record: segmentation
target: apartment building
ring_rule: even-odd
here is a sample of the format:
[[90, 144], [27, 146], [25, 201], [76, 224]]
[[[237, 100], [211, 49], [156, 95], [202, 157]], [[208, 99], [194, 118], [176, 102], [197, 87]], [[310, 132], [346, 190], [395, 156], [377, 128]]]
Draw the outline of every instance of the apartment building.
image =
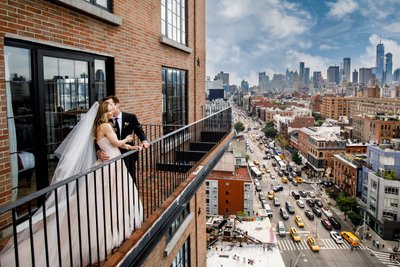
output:
[[379, 98], [357, 97], [351, 97], [350, 100], [350, 116], [353, 117], [357, 115], [364, 114], [373, 114], [378, 113], [395, 114], [400, 115], [400, 100], [396, 99], [389, 99], [387, 98], [383, 99]]
[[[55, 0], [51, 1], [4, 1], [0, 7], [1, 21], [5, 22], [0, 29], [0, 75], [6, 79], [0, 80], [1, 104], [7, 112], [2, 113], [1, 174], [0, 203], [4, 205], [28, 193], [47, 188], [57, 163], [54, 151], [94, 102], [108, 95], [115, 95], [120, 97], [122, 110], [136, 114], [142, 124], [163, 125], [186, 125], [204, 118], [205, 101], [204, 96], [205, 62], [205, 0], [143, 1], [87, 1]], [[166, 184], [175, 191], [159, 190], [154, 186], [139, 190], [139, 194], [145, 194], [143, 201], [146, 210], [144, 224], [126, 243], [112, 252], [102, 264], [112, 266], [117, 264], [145, 266], [181, 264], [187, 266], [206, 266], [205, 248], [205, 177], [226, 148], [230, 133], [228, 129], [225, 135], [198, 158], [196, 164], [204, 165], [201, 171], [191, 172], [197, 165], [180, 164], [181, 168], [172, 168], [175, 162], [149, 165], [145, 173], [143, 169], [137, 179], [152, 179], [161, 172], [174, 172], [175, 182]], [[147, 135], [151, 141], [172, 130], [162, 127], [156, 131], [147, 130]], [[150, 149], [142, 152], [138, 157], [150, 159], [150, 154], [161, 156], [163, 152], [152, 145]], [[2, 214], [1, 227], [8, 226], [12, 221], [8, 214]], [[162, 140], [169, 144], [178, 145], [177, 140], [189, 140], [189, 135], [174, 139], [175, 144], [168, 140]], [[230, 116], [226, 113], [226, 124], [229, 129]], [[211, 140], [209, 129], [203, 136]], [[172, 154], [174, 147], [170, 145], [168, 149]], [[24, 157], [25, 165], [18, 164]], [[166, 191], [168, 198], [160, 197]], [[30, 263], [19, 262], [24, 266]], [[204, 143], [196, 144], [204, 147]]]
[[350, 110], [349, 99], [348, 97], [334, 96], [330, 95], [332, 96], [327, 95], [329, 96], [325, 96], [322, 98], [321, 109], [321, 115], [326, 118], [330, 118], [332, 119], [339, 120], [340, 117], [345, 116], [349, 116]]
[[364, 114], [366, 115], [357, 115], [353, 117], [353, 139], [356, 139], [361, 142], [372, 142], [378, 144], [386, 143], [390, 143], [391, 139], [400, 137], [400, 120], [398, 116], [381, 114], [371, 115]]
[[369, 145], [367, 155], [367, 165], [363, 167], [361, 204], [366, 214], [366, 223], [372, 228], [384, 239], [393, 240], [399, 240], [400, 236], [400, 224], [399, 207], [400, 197], [399, 193], [400, 187], [400, 153], [399, 149], [400, 139], [392, 139], [391, 144], [379, 145]]
[[361, 184], [360, 179], [362, 171], [362, 167], [358, 160], [356, 162], [356, 156], [346, 153], [334, 154], [334, 179], [335, 183], [339, 188], [343, 192], [348, 196], [357, 197], [361, 192], [362, 187]]

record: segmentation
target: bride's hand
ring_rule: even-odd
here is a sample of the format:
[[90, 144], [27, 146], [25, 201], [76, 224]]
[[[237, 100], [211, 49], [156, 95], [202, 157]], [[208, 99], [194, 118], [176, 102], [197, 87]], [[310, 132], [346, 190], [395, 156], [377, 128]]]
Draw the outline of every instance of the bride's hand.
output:
[[126, 142], [130, 142], [133, 141], [133, 136], [131, 135], [129, 135], [125, 138]]
[[138, 146], [130, 146], [129, 150], [138, 150], [138, 151], [142, 150], [142, 146], [140, 145]]

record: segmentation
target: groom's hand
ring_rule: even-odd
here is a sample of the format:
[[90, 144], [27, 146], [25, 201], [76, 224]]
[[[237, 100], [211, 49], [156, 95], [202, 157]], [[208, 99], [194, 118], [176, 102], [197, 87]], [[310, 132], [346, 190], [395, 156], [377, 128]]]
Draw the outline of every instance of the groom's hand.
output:
[[145, 139], [142, 143], [143, 148], [145, 148], [146, 149], [150, 147], [150, 143], [146, 140]]
[[98, 150], [97, 153], [98, 158], [103, 162], [107, 161], [109, 160], [109, 156], [103, 151], [102, 150]]

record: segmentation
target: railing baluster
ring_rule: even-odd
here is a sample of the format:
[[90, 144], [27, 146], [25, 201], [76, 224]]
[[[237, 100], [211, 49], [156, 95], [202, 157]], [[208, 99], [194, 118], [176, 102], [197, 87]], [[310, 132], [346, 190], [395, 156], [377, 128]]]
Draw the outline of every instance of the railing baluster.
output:
[[32, 211], [31, 202], [28, 202], [28, 210], [29, 224], [29, 228], [30, 244], [31, 254], [32, 266], [35, 266], [35, 257], [34, 242], [34, 238], [32, 228]]
[[89, 191], [88, 193], [89, 188], [88, 179], [88, 175], [85, 175], [85, 179], [86, 199], [86, 211], [87, 215], [86, 222], [88, 230], [87, 232], [88, 234], [88, 249], [87, 253], [89, 254], [89, 263], [90, 265], [94, 262], [92, 260], [91, 241], [91, 235], [89, 219], [90, 217], [90, 211], [89, 206], [90, 208], [89, 195]]
[[77, 213], [78, 219], [77, 217], [78, 227], [78, 236], [79, 252], [80, 266], [81, 266], [85, 265], [83, 264], [82, 245], [82, 235], [81, 222], [80, 197], [80, 190], [79, 183], [80, 179], [79, 178], [75, 180], [75, 185], [77, 196]]
[[68, 238], [69, 250], [70, 262], [70, 266], [73, 266], [73, 259], [72, 246], [71, 229], [70, 213], [69, 198], [69, 185], [67, 182], [66, 187], [66, 195], [67, 213], [67, 222]]

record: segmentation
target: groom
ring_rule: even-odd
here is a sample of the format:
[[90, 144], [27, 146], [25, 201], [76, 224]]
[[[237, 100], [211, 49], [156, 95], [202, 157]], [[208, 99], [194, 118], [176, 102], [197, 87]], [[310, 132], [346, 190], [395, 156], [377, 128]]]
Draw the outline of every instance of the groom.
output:
[[[144, 132], [136, 116], [136, 115], [120, 111], [119, 100], [116, 96], [108, 96], [101, 100], [110, 104], [114, 112], [113, 124], [116, 131], [117, 136], [120, 141], [125, 138], [129, 135], [135, 133], [142, 143], [142, 148], [148, 148], [150, 145]], [[135, 153], [129, 157], [124, 160], [130, 173], [135, 180], [135, 162], [137, 161], [138, 153]], [[105, 161], [109, 159], [108, 155], [105, 154], [102, 150], [98, 155], [101, 160]], [[122, 154], [128, 151], [127, 150], [120, 148]]]

